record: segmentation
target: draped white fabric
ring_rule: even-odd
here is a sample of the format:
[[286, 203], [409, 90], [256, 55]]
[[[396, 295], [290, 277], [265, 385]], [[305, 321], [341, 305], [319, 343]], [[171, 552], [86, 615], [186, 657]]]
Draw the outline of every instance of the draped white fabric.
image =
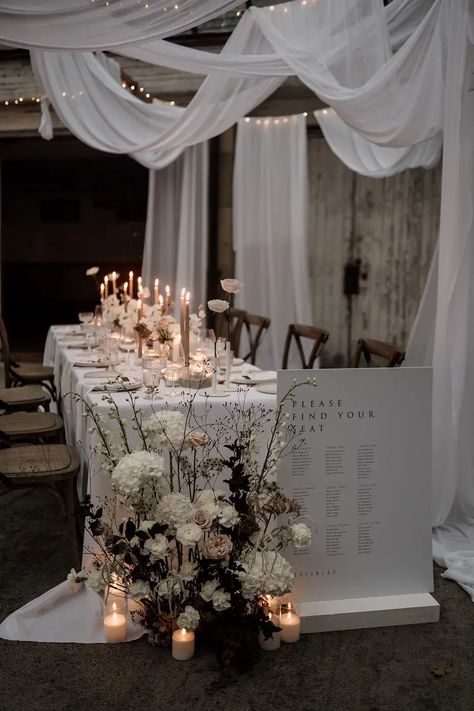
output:
[[257, 353], [259, 367], [275, 368], [280, 366], [287, 326], [294, 322], [312, 324], [308, 258], [307, 211], [308, 179], [306, 122], [303, 115], [286, 118], [241, 120], [238, 124], [234, 177], [233, 220], [234, 247], [236, 255], [236, 276], [245, 284], [237, 301], [239, 307], [271, 319], [271, 326]]
[[433, 138], [406, 148], [395, 148], [384, 146], [379, 146], [367, 140], [346, 125], [337, 115], [333, 109], [324, 109], [313, 112], [327, 142], [339, 159], [352, 170], [362, 175], [373, 177], [387, 177], [407, 169], [418, 167], [431, 168], [437, 163], [441, 155], [442, 143], [442, 133], [440, 132]]
[[203, 23], [241, 4], [239, 0], [181, 0], [174, 2], [167, 0], [153, 0], [148, 3], [139, 3], [135, 0], [111, 0], [96, 3], [89, 0], [0, 0], [0, 32], [2, 44], [25, 48], [41, 48], [55, 50], [72, 50], [111, 49], [123, 43], [134, 43], [174, 35]]
[[166, 284], [187, 287], [191, 292], [194, 304], [205, 303], [208, 253], [208, 143], [203, 143], [185, 150], [175, 162], [162, 170], [149, 172], [149, 187], [147, 217], [142, 272], [144, 283], [152, 286], [157, 275], [161, 280], [161, 292]]

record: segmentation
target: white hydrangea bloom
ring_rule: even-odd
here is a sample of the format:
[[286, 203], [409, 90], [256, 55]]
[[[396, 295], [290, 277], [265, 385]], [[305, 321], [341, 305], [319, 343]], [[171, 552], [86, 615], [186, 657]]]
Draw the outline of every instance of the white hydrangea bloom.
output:
[[196, 508], [205, 512], [213, 519], [217, 517], [221, 506], [220, 499], [225, 496], [225, 492], [218, 490], [204, 489], [199, 495], [195, 503]]
[[290, 525], [290, 530], [293, 543], [295, 549], [302, 549], [307, 548], [311, 544], [311, 540], [312, 536], [310, 528], [306, 524], [302, 522], [297, 522]]
[[146, 581], [140, 580], [131, 583], [128, 592], [129, 596], [135, 600], [140, 600], [144, 598], [150, 594], [151, 590], [149, 585]]
[[193, 507], [190, 500], [180, 493], [171, 493], [164, 496], [159, 503], [156, 512], [158, 520], [162, 523], [174, 527], [190, 521], [193, 514]]
[[158, 446], [166, 448], [172, 448], [179, 450], [185, 445], [186, 431], [186, 418], [184, 414], [178, 411], [158, 411], [144, 421], [142, 427], [144, 434], [157, 442]]
[[177, 619], [177, 623], [180, 628], [194, 630], [199, 625], [200, 617], [199, 613], [194, 607], [190, 606], [186, 606], [184, 612], [179, 615]]
[[111, 477], [113, 485], [120, 494], [127, 498], [132, 498], [138, 495], [141, 489], [146, 482], [152, 479], [161, 479], [164, 471], [164, 462], [163, 457], [155, 453], [144, 451], [138, 451], [124, 456], [113, 469]]
[[273, 596], [281, 596], [291, 591], [295, 575], [290, 565], [280, 553], [273, 551], [253, 551], [240, 563], [244, 570], [236, 572], [242, 584], [242, 593], [245, 599], [251, 599], [258, 594], [269, 594]]

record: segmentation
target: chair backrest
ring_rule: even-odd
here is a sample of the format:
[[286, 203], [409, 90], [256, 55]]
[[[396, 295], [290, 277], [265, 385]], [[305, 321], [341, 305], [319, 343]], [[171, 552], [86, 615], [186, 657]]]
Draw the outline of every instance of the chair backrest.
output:
[[241, 334], [246, 313], [244, 310], [236, 309], [232, 308], [220, 314], [216, 324], [216, 335], [228, 339], [229, 333], [229, 318], [230, 320], [230, 336], [231, 348], [235, 356], [237, 356], [239, 350]]
[[366, 363], [369, 368], [372, 364], [372, 355], [384, 361], [384, 367], [396, 367], [401, 365], [405, 357], [405, 353], [395, 346], [384, 342], [371, 339], [359, 339], [353, 359], [352, 367], [359, 368], [362, 355], [364, 356]]
[[11, 364], [11, 358], [9, 342], [8, 336], [4, 322], [2, 317], [0, 315], [0, 340], [3, 360], [4, 366], [4, 371], [5, 387], [9, 388], [11, 385], [11, 376], [10, 372]]
[[[329, 331], [315, 327], [298, 324], [290, 324], [288, 328], [284, 349], [282, 365], [282, 369], [287, 369], [290, 348], [292, 340], [295, 341], [301, 360], [302, 368], [307, 369], [313, 368], [315, 361], [329, 337]], [[301, 342], [301, 338], [314, 340], [314, 344], [308, 358], [307, 359]]]
[[242, 358], [245, 360], [255, 365], [258, 348], [262, 340], [266, 330], [269, 328], [271, 321], [269, 318], [253, 314], [246, 312], [243, 321], [243, 325], [247, 335], [250, 351]]

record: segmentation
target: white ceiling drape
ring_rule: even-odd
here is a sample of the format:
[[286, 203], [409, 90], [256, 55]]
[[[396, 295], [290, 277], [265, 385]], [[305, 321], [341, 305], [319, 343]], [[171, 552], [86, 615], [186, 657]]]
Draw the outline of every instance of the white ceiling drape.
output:
[[81, 51], [88, 50], [111, 50], [122, 44], [136, 43], [174, 35], [203, 23], [241, 4], [241, 0], [144, 0], [109, 0], [105, 2], [86, 0], [0, 0], [0, 44], [28, 49], [37, 48], [52, 50]]

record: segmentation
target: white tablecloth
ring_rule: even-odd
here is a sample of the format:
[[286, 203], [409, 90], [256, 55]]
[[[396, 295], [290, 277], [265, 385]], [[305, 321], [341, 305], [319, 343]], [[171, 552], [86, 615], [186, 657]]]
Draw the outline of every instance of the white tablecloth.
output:
[[[78, 483], [79, 498], [88, 493], [93, 504], [99, 503], [110, 491], [109, 475], [102, 470], [100, 456], [94, 456], [94, 434], [89, 431], [90, 425], [83, 416], [84, 408], [82, 403], [75, 403], [69, 393], [77, 393], [94, 405], [101, 414], [105, 414], [110, 406], [102, 401], [103, 393], [92, 391], [97, 382], [85, 376], [93, 367], [74, 367], [74, 363], [87, 357], [87, 351], [66, 346], [68, 333], [79, 328], [68, 326], [51, 326], [46, 340], [43, 363], [54, 367], [56, 387], [63, 397], [62, 406], [67, 442], [79, 450], [81, 457], [81, 472]], [[99, 596], [81, 584], [74, 592], [68, 583], [64, 582], [19, 609], [0, 624], [0, 638], [30, 641], [96, 643], [105, 641], [101, 619], [102, 602]], [[260, 393], [253, 388], [240, 388], [237, 392], [219, 397], [207, 398], [204, 393], [197, 395], [194, 401], [194, 411], [199, 418], [205, 418], [208, 422], [227, 416], [226, 405], [239, 402], [247, 407], [253, 404], [274, 408], [277, 396]], [[150, 401], [144, 398], [144, 390], [135, 392], [138, 407], [144, 411], [176, 404], [181, 399], [167, 397], [168, 389], [162, 386], [162, 399]], [[131, 408], [127, 393], [114, 393], [113, 398], [119, 407], [122, 418], [130, 419]], [[143, 627], [129, 623], [127, 630], [127, 641], [136, 639], [143, 634]]]

